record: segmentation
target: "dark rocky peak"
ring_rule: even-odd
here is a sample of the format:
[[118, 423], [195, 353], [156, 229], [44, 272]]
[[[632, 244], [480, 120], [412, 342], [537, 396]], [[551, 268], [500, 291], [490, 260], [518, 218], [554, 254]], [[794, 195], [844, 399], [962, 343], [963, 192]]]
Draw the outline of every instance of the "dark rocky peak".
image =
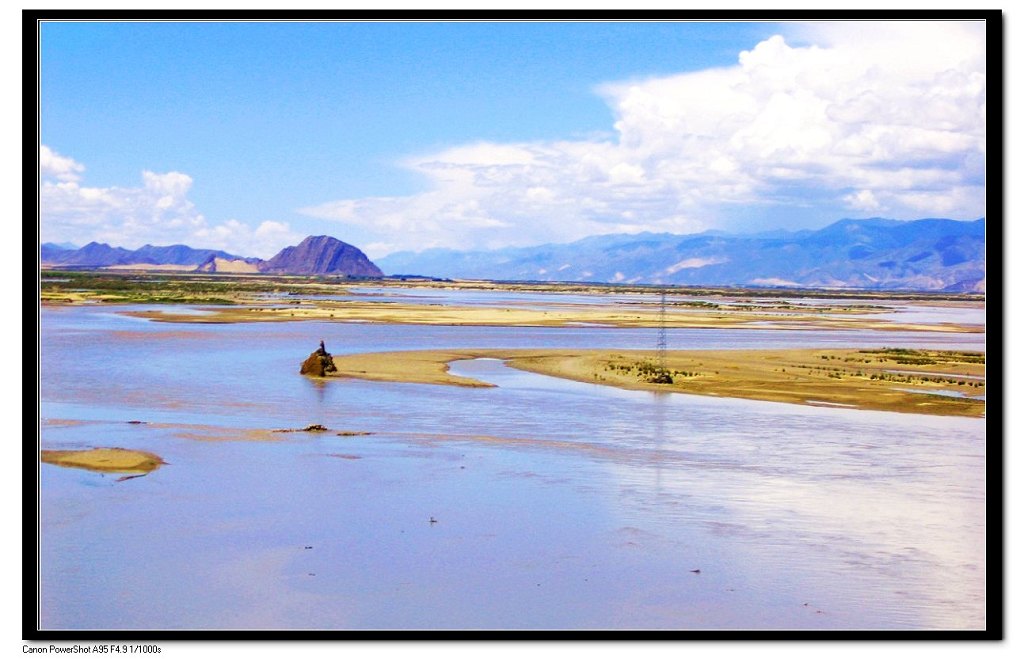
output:
[[334, 274], [361, 277], [383, 277], [383, 272], [371, 262], [361, 250], [349, 244], [329, 236], [309, 236], [296, 246], [287, 247], [262, 265], [261, 270], [268, 273], [313, 274]]

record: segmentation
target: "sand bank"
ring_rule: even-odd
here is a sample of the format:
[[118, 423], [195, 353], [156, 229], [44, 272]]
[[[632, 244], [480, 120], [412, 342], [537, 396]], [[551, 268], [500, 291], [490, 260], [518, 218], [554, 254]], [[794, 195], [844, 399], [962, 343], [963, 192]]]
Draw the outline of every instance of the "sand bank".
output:
[[333, 356], [337, 371], [328, 375], [325, 379], [337, 377], [349, 377], [367, 380], [430, 384], [440, 384], [473, 387], [490, 387], [494, 385], [470, 378], [453, 375], [449, 371], [449, 363], [455, 360], [494, 356], [496, 353], [507, 354], [513, 351], [474, 350], [476, 351], [431, 351], [391, 352], [338, 355]]
[[[670, 287], [663, 318], [657, 288], [590, 284], [536, 284], [460, 281], [456, 282], [394, 281], [356, 282], [305, 277], [236, 274], [104, 273], [58, 272], [43, 278], [40, 301], [46, 305], [111, 304], [158, 304], [163, 308], [126, 312], [130, 315], [160, 322], [192, 324], [313, 321], [429, 325], [557, 327], [590, 326], [696, 328], [821, 329], [871, 329], [903, 331], [984, 332], [984, 325], [892, 320], [893, 302], [982, 309], [984, 298], [976, 295], [912, 294], [893, 292], [683, 288]], [[441, 291], [505, 291], [532, 295], [482, 297], [470, 305]], [[202, 314], [176, 308], [177, 304], [204, 305]], [[418, 301], [409, 301], [407, 293], [419, 288]], [[438, 297], [423, 296], [422, 289], [438, 291]]]
[[777, 313], [739, 310], [674, 309], [663, 318], [653, 306], [625, 309], [621, 306], [578, 305], [554, 305], [546, 309], [533, 308], [412, 304], [374, 301], [295, 301], [289, 305], [265, 306], [229, 306], [204, 308], [202, 315], [176, 312], [173, 308], [125, 312], [129, 315], [160, 322], [189, 323], [288, 322], [309, 320], [314, 321], [428, 325], [475, 326], [568, 327], [580, 326], [613, 327], [659, 327], [663, 322], [667, 328], [770, 329], [871, 329], [896, 331], [984, 332], [984, 327], [951, 323], [934, 324], [902, 323], [876, 318], [870, 313], [855, 310], [835, 311], [831, 314], [797, 312], [781, 315]]
[[658, 356], [652, 351], [535, 349], [531, 350], [474, 349], [470, 350], [395, 352], [335, 356], [338, 372], [330, 376], [373, 380], [466, 386], [491, 386], [483, 382], [450, 374], [447, 364], [460, 359], [495, 358], [504, 360], [509, 366], [546, 375], [628, 389], [719, 396], [810, 405], [959, 416], [984, 416], [986, 404], [976, 397], [985, 395], [984, 355], [936, 351], [828, 350], [770, 350], [674, 351], [667, 354], [665, 368], [673, 378], [673, 384], [653, 384], [646, 379]]
[[60, 466], [87, 469], [91, 471], [137, 474], [146, 474], [165, 464], [159, 456], [149, 452], [116, 448], [98, 448], [86, 450], [41, 450], [41, 461]]

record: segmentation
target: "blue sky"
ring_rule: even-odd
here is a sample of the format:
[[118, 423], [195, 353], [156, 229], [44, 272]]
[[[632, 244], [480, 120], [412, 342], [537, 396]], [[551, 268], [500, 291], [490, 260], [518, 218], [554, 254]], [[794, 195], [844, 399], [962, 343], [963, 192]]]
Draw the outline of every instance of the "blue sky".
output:
[[129, 247], [179, 242], [265, 257], [309, 234], [330, 234], [380, 256], [392, 251], [440, 246], [476, 248], [566, 241], [601, 232], [740, 230], [819, 227], [845, 216], [980, 218], [984, 213], [984, 32], [977, 24], [568, 23], [93, 23], [45, 23], [41, 34], [42, 239], [83, 244], [93, 239]]

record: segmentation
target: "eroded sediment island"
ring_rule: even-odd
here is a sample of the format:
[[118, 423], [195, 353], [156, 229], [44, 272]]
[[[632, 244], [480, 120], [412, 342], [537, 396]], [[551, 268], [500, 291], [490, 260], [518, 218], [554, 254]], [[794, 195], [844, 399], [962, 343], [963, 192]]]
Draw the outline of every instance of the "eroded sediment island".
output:
[[434, 350], [341, 355], [333, 361], [337, 370], [329, 376], [382, 381], [485, 387], [494, 385], [449, 373], [449, 363], [462, 359], [499, 358], [511, 367], [556, 377], [628, 389], [705, 395], [872, 410], [980, 417], [985, 413], [985, 353], [971, 352], [886, 348], [880, 349], [671, 351], [660, 365], [654, 351], [618, 350], [501, 349]]
[[165, 464], [158, 455], [144, 451], [119, 448], [95, 448], [86, 450], [42, 450], [40, 456], [42, 462], [60, 466], [78, 468], [101, 472], [132, 474], [147, 474]]

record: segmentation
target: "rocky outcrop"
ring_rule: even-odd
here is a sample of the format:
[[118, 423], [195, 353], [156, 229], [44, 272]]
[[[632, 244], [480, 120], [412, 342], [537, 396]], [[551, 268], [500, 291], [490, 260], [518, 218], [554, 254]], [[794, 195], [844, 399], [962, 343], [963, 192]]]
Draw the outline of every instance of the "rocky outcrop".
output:
[[319, 348], [311, 354], [302, 364], [300, 368], [300, 374], [318, 377], [324, 377], [327, 373], [334, 372], [337, 370], [333, 361], [332, 355], [326, 351], [323, 340], [321, 340]]
[[328, 274], [361, 277], [383, 277], [383, 272], [374, 264], [358, 248], [329, 236], [309, 236], [296, 246], [286, 247], [269, 260], [260, 264], [260, 271], [275, 274]]

